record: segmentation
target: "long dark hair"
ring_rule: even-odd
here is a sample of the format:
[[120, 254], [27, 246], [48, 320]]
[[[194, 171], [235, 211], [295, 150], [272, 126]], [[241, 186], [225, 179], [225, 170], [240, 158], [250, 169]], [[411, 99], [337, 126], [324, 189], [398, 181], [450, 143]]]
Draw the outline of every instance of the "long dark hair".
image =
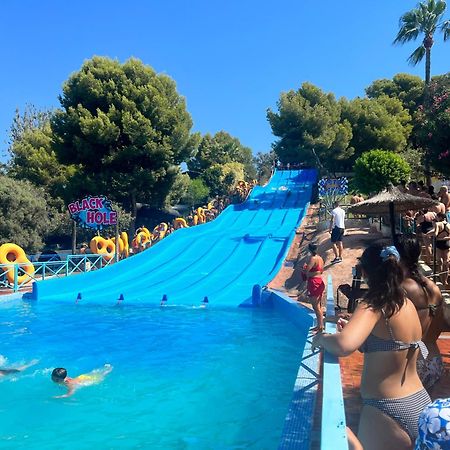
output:
[[407, 269], [409, 277], [412, 279], [422, 287], [426, 289], [427, 285], [423, 276], [419, 271], [419, 266], [418, 264], [421, 251], [421, 245], [416, 236], [409, 234], [397, 236], [396, 247], [400, 255], [402, 265]]
[[309, 251], [311, 252], [313, 256], [315, 256], [317, 255], [318, 245], [316, 242], [311, 242], [308, 246]]
[[405, 301], [405, 296], [404, 291], [401, 285], [404, 279], [403, 271], [398, 260], [398, 255], [392, 254], [388, 255], [383, 258], [381, 255], [384, 249], [382, 244], [377, 243], [370, 246], [364, 251], [360, 259], [361, 266], [367, 279], [367, 283], [369, 288], [365, 298], [369, 305], [375, 310], [379, 311], [383, 310], [385, 317], [389, 318], [402, 307]]

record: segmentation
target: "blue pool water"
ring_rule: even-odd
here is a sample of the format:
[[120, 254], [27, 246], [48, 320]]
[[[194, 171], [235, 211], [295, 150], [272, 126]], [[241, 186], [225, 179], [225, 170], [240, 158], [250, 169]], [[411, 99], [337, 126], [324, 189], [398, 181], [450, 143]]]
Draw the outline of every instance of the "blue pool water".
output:
[[[52, 449], [133, 448], [140, 449], [275, 449], [278, 445], [304, 343], [299, 329], [270, 309], [196, 309], [185, 307], [106, 307], [45, 302], [0, 302], [0, 354], [9, 359], [3, 365], [21, 363], [38, 357], [39, 363], [17, 376], [0, 378], [0, 448]], [[67, 399], [53, 399], [64, 391], [50, 380], [51, 369], [58, 366], [66, 367], [72, 376], [87, 372], [105, 363], [111, 363], [115, 368], [102, 384], [83, 388]]]

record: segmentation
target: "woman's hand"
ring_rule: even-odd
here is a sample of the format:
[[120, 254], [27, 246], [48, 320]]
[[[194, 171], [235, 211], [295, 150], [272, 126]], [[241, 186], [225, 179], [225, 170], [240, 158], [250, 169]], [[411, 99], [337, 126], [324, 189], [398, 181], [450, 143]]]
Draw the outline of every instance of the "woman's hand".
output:
[[349, 321], [343, 318], [339, 318], [339, 319], [336, 323], [337, 327], [337, 331], [340, 332], [344, 329], [348, 322]]
[[322, 338], [325, 333], [321, 332], [319, 332], [313, 337], [311, 347], [312, 351], [314, 351], [317, 349], [321, 349], [322, 347]]

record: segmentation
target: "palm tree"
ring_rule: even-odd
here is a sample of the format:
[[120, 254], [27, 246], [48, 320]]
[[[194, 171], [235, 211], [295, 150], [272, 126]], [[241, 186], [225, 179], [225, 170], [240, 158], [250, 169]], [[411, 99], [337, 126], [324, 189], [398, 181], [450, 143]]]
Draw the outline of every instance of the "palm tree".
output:
[[400, 19], [400, 28], [393, 44], [403, 44], [407, 42], [416, 40], [419, 35], [424, 35], [422, 43], [408, 58], [409, 64], [416, 65], [426, 56], [425, 79], [426, 86], [430, 83], [431, 51], [434, 41], [434, 35], [437, 29], [443, 33], [444, 41], [450, 38], [450, 20], [443, 20], [443, 16], [446, 9], [446, 2], [442, 0], [425, 0], [418, 4], [416, 8], [404, 14]]

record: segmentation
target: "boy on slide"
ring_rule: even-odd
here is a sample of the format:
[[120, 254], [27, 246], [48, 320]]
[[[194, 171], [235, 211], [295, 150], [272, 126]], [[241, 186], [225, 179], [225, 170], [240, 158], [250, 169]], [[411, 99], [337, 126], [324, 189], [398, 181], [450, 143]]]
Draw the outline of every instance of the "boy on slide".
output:
[[38, 363], [38, 359], [34, 359], [28, 363], [17, 367], [15, 368], [8, 368], [0, 369], [0, 377], [6, 376], [18, 373]]
[[54, 382], [58, 384], [63, 385], [67, 388], [67, 393], [63, 395], [57, 396], [54, 398], [66, 398], [72, 396], [78, 388], [94, 385], [102, 382], [106, 376], [112, 371], [113, 367], [109, 364], [105, 364], [103, 368], [93, 370], [86, 374], [82, 374], [74, 378], [67, 377], [67, 370], [64, 368], [55, 368], [52, 372], [51, 377]]

